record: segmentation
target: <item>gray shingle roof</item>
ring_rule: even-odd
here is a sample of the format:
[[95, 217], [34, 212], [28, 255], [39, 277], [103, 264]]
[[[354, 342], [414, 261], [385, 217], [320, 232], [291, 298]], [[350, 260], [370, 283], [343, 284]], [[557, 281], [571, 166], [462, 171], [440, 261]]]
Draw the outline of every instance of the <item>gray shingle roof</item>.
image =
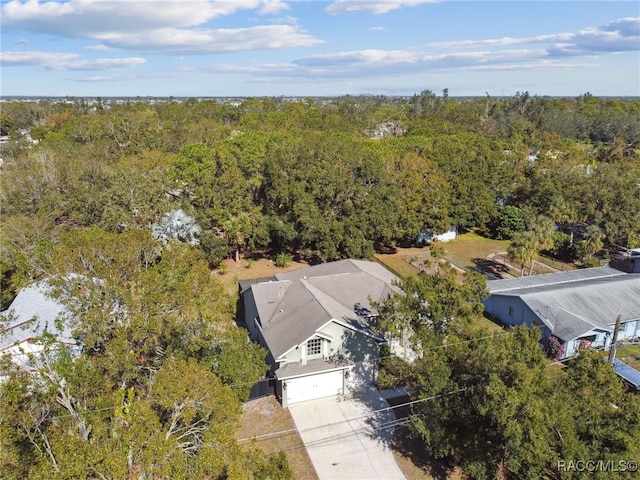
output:
[[606, 331], [611, 331], [618, 315], [622, 314], [622, 321], [627, 322], [640, 319], [640, 274], [628, 274], [607, 268], [598, 268], [554, 274], [511, 280], [491, 281], [489, 285], [492, 296], [518, 296], [547, 324], [554, 334], [565, 341], [580, 337], [594, 328]]
[[265, 341], [274, 358], [278, 358], [291, 349], [304, 342], [330, 321], [335, 320], [363, 333], [370, 334], [367, 322], [355, 312], [357, 304], [375, 314], [369, 300], [380, 301], [401, 289], [395, 285], [399, 279], [377, 263], [358, 260], [342, 260], [275, 275], [278, 280], [250, 285], [254, 297]]
[[276, 377], [281, 380], [298, 376], [307, 375], [311, 373], [318, 373], [341, 369], [354, 365], [354, 363], [345, 358], [340, 359], [331, 359], [327, 360], [321, 359], [314, 359], [308, 360], [306, 364], [302, 364], [298, 362], [288, 363], [286, 364], [275, 372]]

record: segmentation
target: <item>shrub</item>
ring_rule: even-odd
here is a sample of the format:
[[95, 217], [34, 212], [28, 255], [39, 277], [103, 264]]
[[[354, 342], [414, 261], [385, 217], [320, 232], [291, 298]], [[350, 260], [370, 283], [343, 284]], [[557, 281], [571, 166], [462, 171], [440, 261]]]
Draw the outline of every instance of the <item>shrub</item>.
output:
[[282, 252], [276, 256], [275, 263], [275, 265], [280, 268], [285, 268], [291, 264], [293, 260], [292, 255], [288, 253]]
[[554, 336], [549, 336], [546, 352], [549, 357], [557, 361], [561, 360], [564, 354], [565, 349], [564, 345], [558, 338]]
[[202, 235], [200, 243], [200, 247], [203, 252], [205, 257], [209, 264], [210, 268], [215, 268], [219, 266], [223, 260], [231, 255], [231, 247], [230, 247], [227, 239], [218, 235], [211, 231], [205, 231]]
[[572, 243], [570, 235], [563, 232], [555, 232], [554, 237], [554, 244], [549, 253], [555, 258], [565, 261], [572, 261], [576, 258], [577, 254], [576, 247]]
[[526, 230], [526, 225], [525, 212], [517, 207], [508, 205], [501, 209], [500, 213], [491, 221], [491, 229], [493, 237], [499, 240], [511, 239], [516, 233]]

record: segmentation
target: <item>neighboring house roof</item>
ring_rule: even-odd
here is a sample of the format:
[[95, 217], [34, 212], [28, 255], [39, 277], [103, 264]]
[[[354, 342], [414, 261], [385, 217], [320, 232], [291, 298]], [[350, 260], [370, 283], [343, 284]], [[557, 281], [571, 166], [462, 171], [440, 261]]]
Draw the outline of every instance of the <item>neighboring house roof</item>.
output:
[[379, 301], [401, 290], [396, 285], [398, 278], [379, 264], [360, 260], [343, 260], [314, 266], [299, 270], [277, 274], [275, 281], [254, 284], [248, 287], [252, 290], [264, 339], [274, 358], [277, 359], [315, 335], [318, 330], [331, 321], [336, 321], [346, 327], [367, 335], [372, 335], [365, 316], [377, 314], [368, 300]]
[[622, 378], [640, 392], [640, 372], [620, 360], [614, 359], [614, 371]]
[[491, 294], [495, 293], [518, 289], [548, 285], [558, 285], [566, 283], [581, 282], [589, 279], [606, 278], [625, 275], [624, 272], [608, 267], [580, 269], [548, 274], [537, 275], [508, 279], [497, 280], [488, 282], [488, 287]]
[[626, 322], [640, 319], [640, 275], [630, 274], [604, 267], [551, 274], [487, 282], [492, 296], [518, 296], [547, 325], [554, 334], [565, 341], [580, 337], [594, 329], [612, 331], [618, 315], [622, 314], [622, 321]]
[[54, 335], [59, 342], [74, 344], [76, 343], [71, 331], [64, 322], [60, 320], [65, 311], [65, 307], [55, 299], [50, 296], [50, 287], [47, 281], [42, 281], [22, 289], [7, 310], [1, 313], [10, 319], [10, 323], [0, 337], [0, 352], [11, 347], [26, 341], [30, 341], [46, 333]]

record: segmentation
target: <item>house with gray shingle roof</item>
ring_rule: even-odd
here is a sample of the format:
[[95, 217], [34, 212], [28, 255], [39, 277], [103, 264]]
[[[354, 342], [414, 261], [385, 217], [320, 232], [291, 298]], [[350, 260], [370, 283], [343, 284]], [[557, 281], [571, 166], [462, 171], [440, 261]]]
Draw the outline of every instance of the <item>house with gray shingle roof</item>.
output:
[[289, 272], [280, 273], [271, 278], [242, 282], [240, 286], [244, 313], [244, 321], [252, 338], [268, 350], [268, 359], [276, 380], [276, 394], [284, 406], [296, 402], [346, 393], [353, 385], [374, 383], [380, 346], [386, 339], [374, 330], [377, 314], [372, 303], [379, 302], [400, 291], [397, 277], [377, 263], [359, 260], [341, 260]]
[[612, 268], [604, 267], [509, 279], [488, 281], [490, 295], [485, 301], [485, 311], [506, 325], [525, 325], [541, 328], [543, 341], [547, 341], [553, 335], [564, 345], [563, 359], [572, 356], [581, 348], [587, 345], [609, 349], [616, 320], [619, 314], [622, 322], [617, 341], [637, 338], [640, 334], [640, 274], [628, 274]]

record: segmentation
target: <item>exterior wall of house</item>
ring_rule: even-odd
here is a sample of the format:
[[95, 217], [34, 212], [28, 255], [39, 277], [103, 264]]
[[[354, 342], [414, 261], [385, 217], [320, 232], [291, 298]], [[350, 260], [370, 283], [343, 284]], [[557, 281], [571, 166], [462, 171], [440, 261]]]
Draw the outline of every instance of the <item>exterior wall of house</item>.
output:
[[375, 339], [363, 334], [344, 327], [335, 322], [331, 322], [321, 329], [319, 333], [324, 336], [332, 338], [332, 340], [316, 335], [309, 340], [321, 338], [322, 342], [321, 356], [309, 357], [307, 353], [307, 342], [287, 352], [285, 362], [280, 365], [299, 362], [304, 364], [308, 360], [315, 358], [323, 358], [328, 359], [333, 356], [342, 355], [356, 364], [350, 382], [352, 384], [369, 384], [375, 381], [377, 374], [377, 365], [379, 353], [379, 346]]
[[618, 340], [628, 340], [640, 337], [640, 320], [622, 323], [620, 329], [618, 333]]
[[485, 311], [505, 325], [510, 326], [515, 326], [524, 324], [530, 327], [537, 327], [540, 329], [542, 345], [546, 347], [552, 334], [551, 330], [541, 321], [538, 315], [534, 312], [522, 301], [520, 297], [512, 296], [491, 296], [485, 300]]
[[525, 324], [529, 326], [540, 325], [539, 316], [534, 312], [522, 301], [520, 297], [514, 296], [508, 296], [490, 296], [485, 302], [485, 309], [489, 314], [494, 316], [504, 324], [510, 326]]
[[377, 367], [379, 352], [379, 347], [375, 339], [363, 334], [344, 327], [332, 321], [322, 329], [323, 333], [333, 338], [333, 341], [329, 344], [328, 356], [337, 355], [343, 355], [356, 364], [353, 370], [353, 375], [349, 382], [352, 384], [369, 384], [374, 383], [377, 376]]
[[598, 329], [594, 329], [584, 335], [584, 336], [565, 342], [565, 349], [563, 359], [573, 356], [577, 353], [579, 349], [587, 346], [592, 347], [601, 347], [605, 349], [609, 348], [611, 339], [611, 333]]
[[255, 320], [258, 316], [258, 314], [252, 290], [249, 289], [244, 292], [243, 296], [244, 314], [244, 319], [246, 326], [250, 332], [250, 336], [252, 340], [257, 341], [258, 337], [255, 325]]
[[314, 340], [321, 339], [321, 351], [319, 355], [314, 355], [310, 356], [308, 353], [308, 341], [298, 347], [291, 350], [286, 354], [286, 363], [291, 363], [300, 362], [304, 364], [308, 360], [320, 358], [326, 359], [329, 355], [328, 353], [330, 349], [330, 341], [325, 338], [314, 336], [308, 340]]

